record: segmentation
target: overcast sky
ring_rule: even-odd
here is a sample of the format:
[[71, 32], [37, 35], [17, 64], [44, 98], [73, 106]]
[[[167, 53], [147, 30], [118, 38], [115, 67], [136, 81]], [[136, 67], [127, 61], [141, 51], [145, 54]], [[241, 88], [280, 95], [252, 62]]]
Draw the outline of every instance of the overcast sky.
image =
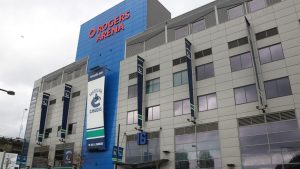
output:
[[[10, 96], [0, 91], [0, 136], [18, 137], [20, 128], [23, 110], [29, 107], [29, 104], [34, 81], [49, 73], [50, 73], [74, 61], [78, 40], [80, 25], [90, 19], [122, 1], [123, 0], [90, 0], [86, 1], [82, 0], [0, 0], [0, 88], [10, 90], [15, 90], [16, 96]], [[177, 16], [214, 0], [158, 0], [172, 13], [172, 17]], [[22, 137], [27, 124], [25, 124], [28, 112], [26, 112], [23, 127]]]

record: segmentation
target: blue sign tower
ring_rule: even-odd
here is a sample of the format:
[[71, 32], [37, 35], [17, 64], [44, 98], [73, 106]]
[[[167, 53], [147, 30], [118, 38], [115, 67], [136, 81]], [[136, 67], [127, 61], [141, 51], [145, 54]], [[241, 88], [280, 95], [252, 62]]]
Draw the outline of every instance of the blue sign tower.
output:
[[119, 77], [120, 61], [124, 59], [125, 43], [126, 39], [142, 32], [154, 25], [163, 22], [171, 17], [170, 12], [159, 3], [158, 0], [124, 0], [124, 1], [81, 25], [78, 46], [77, 50], [76, 61], [80, 60], [85, 57], [88, 57], [88, 71], [96, 66], [105, 67], [109, 70], [105, 72], [104, 101], [104, 117], [105, 139], [105, 150], [95, 152], [88, 150], [86, 138], [86, 120], [85, 122], [83, 143], [82, 146], [82, 156], [84, 161], [83, 168], [88, 169], [100, 168], [111, 169], [113, 168], [111, 157], [114, 145], [115, 145], [117, 104], [118, 92]]

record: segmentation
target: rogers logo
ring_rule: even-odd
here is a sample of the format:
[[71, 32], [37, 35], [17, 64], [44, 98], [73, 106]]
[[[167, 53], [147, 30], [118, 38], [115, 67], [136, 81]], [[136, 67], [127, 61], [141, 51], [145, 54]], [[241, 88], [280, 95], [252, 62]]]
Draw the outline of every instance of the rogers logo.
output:
[[128, 12], [123, 13], [120, 15], [101, 25], [96, 28], [91, 28], [89, 32], [88, 33], [89, 38], [92, 39], [95, 37], [96, 37], [96, 41], [97, 43], [115, 34], [121, 32], [119, 31], [125, 30], [124, 21], [128, 20], [130, 17], [130, 11], [126, 11]]

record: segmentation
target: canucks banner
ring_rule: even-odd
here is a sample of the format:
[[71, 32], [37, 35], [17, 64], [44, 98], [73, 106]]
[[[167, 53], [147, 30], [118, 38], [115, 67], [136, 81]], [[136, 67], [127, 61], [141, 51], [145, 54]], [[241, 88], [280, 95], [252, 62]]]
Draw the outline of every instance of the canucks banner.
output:
[[194, 119], [195, 117], [195, 112], [194, 114], [195, 110], [194, 100], [193, 89], [193, 84], [192, 67], [192, 59], [191, 44], [192, 46], [191, 42], [189, 42], [186, 38], [185, 41], [185, 46], [186, 50], [187, 64], [188, 79], [189, 87], [190, 104], [191, 115]]
[[144, 66], [143, 68], [144, 59], [138, 56], [137, 57], [137, 85], [138, 91], [137, 89], [138, 94], [137, 98], [138, 108], [138, 126], [142, 128], [143, 118], [143, 85], [144, 79], [143, 81]]
[[86, 126], [86, 134], [87, 146], [88, 150], [95, 151], [100, 150], [104, 150], [106, 149], [105, 144], [105, 140], [104, 119], [104, 90], [105, 78], [103, 70], [96, 70], [89, 74], [88, 91], [87, 101]]
[[64, 98], [63, 109], [63, 113], [61, 129], [61, 138], [64, 139], [65, 139], [67, 130], [67, 123], [69, 107], [70, 99], [71, 94], [72, 86], [68, 84], [65, 84], [64, 95], [63, 100]]
[[42, 143], [44, 134], [44, 131], [46, 119], [46, 114], [48, 109], [48, 105], [50, 96], [50, 94], [44, 92], [43, 95], [41, 109], [41, 113], [40, 124], [39, 129], [38, 142], [41, 143]]

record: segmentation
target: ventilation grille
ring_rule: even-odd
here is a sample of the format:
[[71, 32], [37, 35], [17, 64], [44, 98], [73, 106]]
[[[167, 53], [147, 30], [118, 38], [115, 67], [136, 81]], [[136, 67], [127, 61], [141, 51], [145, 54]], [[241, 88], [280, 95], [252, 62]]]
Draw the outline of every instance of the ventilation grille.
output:
[[264, 31], [254, 34], [256, 35], [256, 39], [259, 40], [269, 37], [273, 36], [278, 34], [278, 30], [277, 27]]
[[36, 147], [34, 148], [34, 152], [42, 152], [49, 151], [49, 146], [42, 146], [40, 147]]
[[155, 65], [157, 66], [153, 66], [146, 69], [146, 74], [149, 74], [160, 70], [160, 65]]
[[74, 147], [74, 143], [65, 143], [67, 144], [62, 144], [56, 145], [56, 150], [60, 150], [69, 149], [73, 149]]
[[244, 118], [242, 118], [238, 120], [239, 126], [247, 126], [251, 125], [260, 124], [267, 122], [267, 123], [286, 120], [296, 119], [295, 111], [294, 110], [290, 110], [288, 111], [281, 112], [269, 114], [256, 116]]
[[178, 58], [173, 60], [173, 66], [175, 66], [186, 62], [187, 60], [186, 56], [182, 56], [184, 57]]
[[248, 37], [244, 37], [230, 42], [228, 42], [228, 47], [229, 49], [233, 48], [247, 44], [248, 44]]
[[137, 72], [136, 72], [129, 74], [129, 80], [133, 79], [137, 77]]
[[195, 53], [195, 59], [199, 59], [199, 58], [207, 56], [212, 54], [212, 48], [208, 48], [210, 49], [206, 49]]
[[[218, 130], [218, 124], [216, 121], [215, 123], [201, 124], [196, 126], [197, 133], [198, 132], [204, 132]], [[195, 127], [193, 126], [188, 126], [186, 127], [175, 129], [175, 135], [178, 135], [191, 134], [195, 133]]]

